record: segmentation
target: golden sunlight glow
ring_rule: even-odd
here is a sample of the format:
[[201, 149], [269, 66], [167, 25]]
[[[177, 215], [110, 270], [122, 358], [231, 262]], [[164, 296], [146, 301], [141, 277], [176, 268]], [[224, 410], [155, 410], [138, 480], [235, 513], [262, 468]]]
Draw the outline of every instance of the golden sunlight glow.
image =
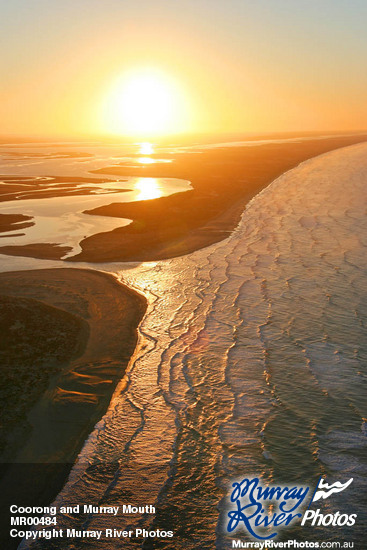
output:
[[169, 163], [173, 161], [169, 159], [157, 159], [149, 157], [139, 157], [136, 161], [140, 164], [146, 164], [165, 163]]
[[[139, 70], [125, 75], [115, 81], [106, 97], [103, 108], [102, 121], [108, 131], [120, 134], [143, 136], [156, 135], [178, 132], [184, 130], [187, 117], [184, 99], [175, 82], [159, 71], [153, 70]], [[151, 154], [152, 148], [150, 143], [146, 142], [141, 144], [145, 154]]]
[[149, 155], [153, 154], [154, 150], [153, 148], [153, 144], [148, 142], [143, 142], [139, 144], [139, 153], [143, 155]]
[[139, 157], [138, 162], [138, 163], [143, 164], [153, 164], [157, 161], [156, 160], [149, 157]]
[[135, 189], [139, 191], [137, 198], [137, 200], [146, 200], [158, 198], [161, 196], [161, 191], [160, 187], [156, 178], [139, 178], [135, 185]]

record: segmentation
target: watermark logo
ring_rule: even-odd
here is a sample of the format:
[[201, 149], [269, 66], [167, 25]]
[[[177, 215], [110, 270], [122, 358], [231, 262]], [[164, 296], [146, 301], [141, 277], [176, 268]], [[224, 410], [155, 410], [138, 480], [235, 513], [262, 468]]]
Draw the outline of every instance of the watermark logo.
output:
[[[283, 525], [288, 526], [297, 518], [301, 518], [300, 508], [309, 492], [309, 487], [288, 486], [267, 486], [263, 487], [260, 483], [260, 479], [256, 477], [252, 479], [246, 478], [239, 482], [232, 483], [233, 490], [229, 498], [235, 509], [228, 512], [229, 521], [227, 527], [227, 532], [233, 532], [238, 526], [242, 524], [250, 534], [257, 539], [264, 540], [276, 537], [278, 533], [277, 528]], [[268, 529], [270, 526], [272, 533], [264, 535], [263, 531]]]
[[227, 532], [232, 533], [242, 526], [254, 539], [261, 540], [274, 539], [279, 533], [280, 529], [300, 521], [302, 525], [321, 526], [354, 526], [357, 514], [344, 514], [339, 511], [334, 514], [323, 515], [319, 510], [310, 510], [310, 505], [318, 500], [329, 498], [332, 494], [341, 492], [351, 485], [353, 478], [344, 483], [338, 481], [329, 485], [321, 476], [311, 497], [306, 511], [303, 510], [310, 495], [310, 486], [277, 486], [273, 485], [263, 486], [259, 477], [253, 478], [245, 478], [232, 484], [232, 490], [230, 496], [230, 508], [228, 515]]

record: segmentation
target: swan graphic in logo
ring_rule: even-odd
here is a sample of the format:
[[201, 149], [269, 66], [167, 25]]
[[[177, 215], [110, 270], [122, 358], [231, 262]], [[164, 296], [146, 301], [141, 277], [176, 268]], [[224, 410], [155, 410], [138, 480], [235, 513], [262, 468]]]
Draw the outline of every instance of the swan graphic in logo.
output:
[[313, 497], [310, 502], [310, 506], [314, 502], [322, 498], [324, 500], [329, 497], [333, 494], [343, 491], [353, 482], [353, 478], [350, 478], [347, 482], [343, 484], [338, 481], [330, 485], [324, 481], [323, 477], [320, 477], [319, 481], [314, 493]]

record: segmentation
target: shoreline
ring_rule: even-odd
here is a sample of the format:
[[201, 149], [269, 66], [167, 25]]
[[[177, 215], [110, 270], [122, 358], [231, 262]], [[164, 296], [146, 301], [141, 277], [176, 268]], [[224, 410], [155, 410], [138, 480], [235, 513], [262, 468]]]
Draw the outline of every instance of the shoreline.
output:
[[[267, 144], [246, 147], [220, 148], [179, 154], [171, 163], [145, 165], [135, 168], [133, 176], [148, 177], [172, 177], [189, 180], [194, 190], [152, 200], [132, 203], [117, 203], [84, 212], [91, 214], [132, 219], [132, 223], [107, 233], [96, 234], [81, 241], [80, 246], [83, 252], [65, 259], [66, 262], [153, 261], [172, 258], [190, 253], [225, 239], [236, 227], [247, 203], [279, 176], [307, 160], [334, 150], [366, 141], [366, 135], [359, 136], [318, 139], [295, 143]], [[93, 171], [100, 175], [128, 176], [132, 174], [131, 169], [120, 165]], [[157, 152], [157, 158], [164, 156]]]
[[[91, 430], [107, 410], [114, 390], [124, 375], [137, 343], [137, 328], [146, 310], [146, 298], [117, 281], [114, 276], [93, 270], [70, 268], [50, 269], [4, 273], [0, 274], [0, 295], [6, 306], [4, 314], [16, 327], [16, 338], [21, 348], [9, 361], [10, 374], [6, 389], [7, 399], [2, 403], [7, 451], [2, 448], [1, 473], [0, 486], [6, 502], [28, 502], [34, 505], [52, 501], [62, 487], [73, 464]], [[49, 351], [56, 334], [59, 341], [51, 357]], [[17, 317], [24, 320], [23, 328], [17, 321]], [[46, 379], [40, 372], [46, 369]], [[21, 387], [17, 397], [17, 384]], [[35, 318], [40, 323], [35, 327]], [[27, 314], [31, 316], [27, 325]], [[50, 335], [46, 332], [50, 326]], [[43, 340], [47, 344], [42, 348]]]
[[[63, 262], [89, 262], [94, 263], [161, 260], [181, 256], [225, 239], [235, 228], [247, 203], [275, 179], [300, 163], [330, 151], [366, 141], [366, 134], [318, 138], [282, 143], [266, 143], [242, 146], [206, 148], [168, 153], [157, 152], [149, 156], [157, 162], [150, 164], [140, 164], [137, 159], [136, 165], [123, 162], [91, 171], [95, 175], [105, 178], [109, 176], [128, 177], [175, 178], [189, 180], [194, 189], [159, 198], [125, 203], [115, 203], [85, 211], [84, 213], [132, 220], [131, 224], [84, 238], [79, 243], [82, 251], [73, 256], [68, 256]], [[61, 243], [40, 242], [26, 245], [12, 245], [0, 247], [0, 252], [7, 255], [30, 257], [41, 259], [61, 259], [68, 251]], [[160, 159], [172, 161], [159, 163]]]

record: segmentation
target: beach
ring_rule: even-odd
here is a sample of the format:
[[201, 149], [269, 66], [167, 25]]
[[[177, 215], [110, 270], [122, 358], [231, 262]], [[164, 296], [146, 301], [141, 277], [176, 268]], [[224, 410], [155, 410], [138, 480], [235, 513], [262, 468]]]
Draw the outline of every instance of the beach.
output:
[[26, 501], [35, 504], [53, 501], [88, 434], [107, 409], [114, 390], [123, 377], [136, 344], [137, 334], [136, 330], [146, 308], [144, 297], [118, 283], [113, 276], [95, 271], [65, 268], [6, 273], [0, 274], [2, 378], [1, 415], [3, 420], [1, 433], [2, 491], [6, 497], [3, 502]]
[[[281, 174], [310, 158], [328, 151], [363, 141], [365, 136], [348, 137], [254, 146], [220, 148], [182, 153], [169, 164], [149, 164], [134, 170], [134, 174], [146, 177], [174, 177], [190, 180], [194, 190], [151, 201], [142, 201], [132, 204], [117, 204], [89, 211], [90, 214], [114, 216], [130, 219], [134, 222], [123, 228], [114, 230], [110, 235], [102, 234], [81, 241], [82, 252], [68, 260], [73, 261], [148, 261], [170, 258], [189, 253], [224, 239], [234, 230], [247, 203], [268, 184]], [[125, 176], [131, 169], [113, 166], [98, 170], [98, 174]]]
[[[124, 193], [114, 200], [112, 195], [101, 207], [85, 209], [90, 221], [102, 216], [114, 223], [115, 228], [111, 231], [101, 222], [99, 229], [86, 236], [80, 235], [78, 253], [72, 253], [71, 248], [60, 242], [38, 241], [22, 245], [12, 244], [0, 246], [2, 254], [26, 256], [43, 259], [63, 259], [74, 262], [152, 261], [179, 256], [197, 250], [226, 238], [237, 225], [244, 208], [248, 201], [281, 174], [308, 159], [331, 150], [365, 141], [366, 135], [290, 139], [248, 142], [246, 146], [190, 147], [169, 147], [167, 153], [159, 150], [149, 156], [150, 162], [145, 165], [146, 158], [138, 154], [111, 165], [106, 159], [100, 168], [89, 170], [90, 181], [84, 176], [88, 159], [76, 165], [79, 172], [84, 169], [83, 178], [77, 171], [74, 177], [66, 176], [49, 177], [47, 173], [42, 174], [46, 182], [38, 189], [39, 197], [58, 197], [85, 194], [98, 191], [107, 178], [119, 177], [117, 191]], [[126, 192], [124, 178], [132, 176], [148, 182], [158, 178], [191, 182], [192, 189], [149, 200], [132, 200], [125, 202]], [[35, 199], [41, 177], [29, 178], [26, 188], [23, 181], [13, 198]], [[6, 197], [9, 201], [9, 175], [3, 178]], [[118, 227], [119, 218], [123, 227]]]

